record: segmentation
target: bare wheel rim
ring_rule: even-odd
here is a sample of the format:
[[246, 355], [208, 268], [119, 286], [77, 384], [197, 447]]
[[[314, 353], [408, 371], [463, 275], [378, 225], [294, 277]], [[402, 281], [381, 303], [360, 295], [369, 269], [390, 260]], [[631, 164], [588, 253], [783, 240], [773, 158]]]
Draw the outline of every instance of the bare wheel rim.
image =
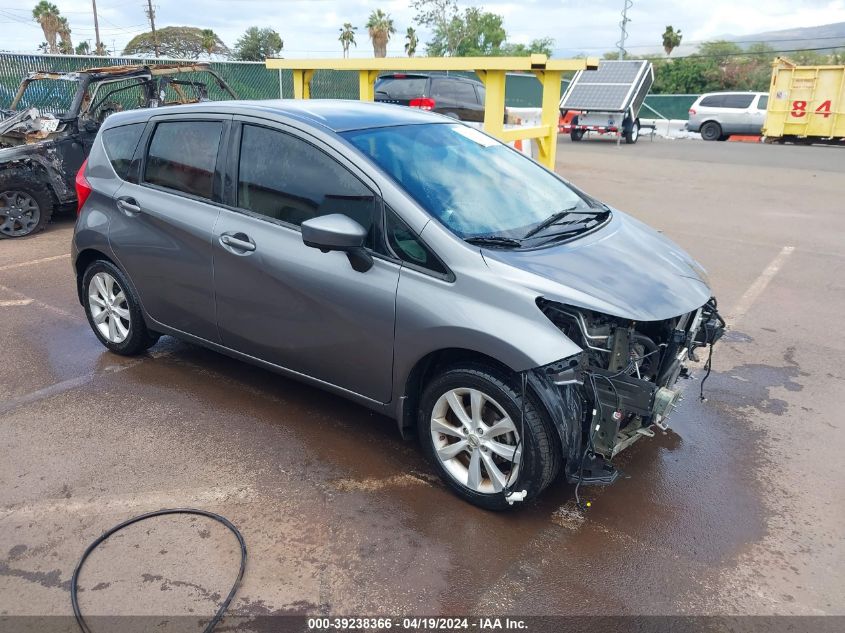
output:
[[131, 320], [129, 308], [125, 293], [113, 276], [105, 272], [98, 272], [90, 279], [88, 290], [88, 304], [93, 323], [101, 335], [111, 343], [121, 343], [128, 337], [131, 326]]
[[0, 233], [13, 237], [25, 236], [32, 232], [38, 224], [41, 216], [40, 207], [35, 199], [28, 193], [16, 190], [0, 191]]
[[631, 131], [631, 139], [633, 140], [637, 140], [638, 138], [639, 132], [639, 128], [637, 125], [633, 125]]
[[517, 447], [519, 440], [519, 433], [514, 422], [499, 403], [482, 391], [471, 388], [456, 388], [446, 392], [437, 400], [433, 408], [430, 423], [431, 437], [437, 458], [452, 478], [460, 484], [477, 493], [486, 494], [499, 493], [518, 478], [522, 449]]

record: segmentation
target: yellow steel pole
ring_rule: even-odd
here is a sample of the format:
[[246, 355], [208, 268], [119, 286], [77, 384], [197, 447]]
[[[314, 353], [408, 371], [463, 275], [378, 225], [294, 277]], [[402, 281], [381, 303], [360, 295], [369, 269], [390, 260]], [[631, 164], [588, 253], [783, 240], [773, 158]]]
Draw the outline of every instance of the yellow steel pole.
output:
[[309, 99], [311, 95], [310, 84], [314, 71], [310, 69], [292, 69], [293, 81], [293, 90], [295, 99]]
[[559, 117], [560, 113], [559, 107], [560, 97], [560, 91], [562, 72], [555, 70], [533, 71], [543, 86], [541, 118], [541, 125], [547, 129], [546, 135], [537, 139], [539, 152], [538, 161], [554, 171], [555, 166]]
[[363, 101], [374, 101], [374, 84], [381, 71], [375, 70], [359, 70], [359, 99]]
[[504, 129], [506, 72], [502, 70], [487, 70], [485, 71], [476, 71], [484, 83], [485, 87], [485, 101], [484, 130], [494, 136], [500, 137]]

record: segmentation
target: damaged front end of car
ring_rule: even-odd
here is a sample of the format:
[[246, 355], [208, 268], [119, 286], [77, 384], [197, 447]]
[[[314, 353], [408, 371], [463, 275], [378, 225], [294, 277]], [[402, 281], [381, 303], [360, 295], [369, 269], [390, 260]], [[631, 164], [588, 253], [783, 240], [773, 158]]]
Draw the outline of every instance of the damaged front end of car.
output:
[[698, 309], [661, 321], [633, 321], [541, 298], [537, 300], [538, 307], [567, 337], [583, 349], [580, 354], [531, 371], [529, 379], [534, 391], [545, 403], [558, 427], [566, 454], [566, 477], [571, 483], [611, 484], [620, 474], [611, 462], [617, 454], [641, 438], [654, 436], [653, 426], [665, 431], [669, 416], [682, 398], [682, 388], [677, 384], [678, 378], [690, 378], [687, 361], [697, 361], [696, 349], [710, 347], [706, 366], [708, 370], [713, 346], [724, 333], [725, 322], [718, 312], [716, 300], [712, 298]]

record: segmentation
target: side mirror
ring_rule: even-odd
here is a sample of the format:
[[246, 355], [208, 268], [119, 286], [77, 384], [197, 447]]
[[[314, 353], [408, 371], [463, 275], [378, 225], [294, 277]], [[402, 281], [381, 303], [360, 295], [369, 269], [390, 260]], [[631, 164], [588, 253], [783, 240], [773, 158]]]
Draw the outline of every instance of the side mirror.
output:
[[323, 252], [338, 251], [346, 252], [351, 265], [358, 272], [365, 272], [373, 266], [373, 259], [363, 246], [368, 232], [358, 223], [347, 216], [340, 214], [333, 214], [309, 219], [301, 224], [302, 240], [306, 246], [317, 248]]

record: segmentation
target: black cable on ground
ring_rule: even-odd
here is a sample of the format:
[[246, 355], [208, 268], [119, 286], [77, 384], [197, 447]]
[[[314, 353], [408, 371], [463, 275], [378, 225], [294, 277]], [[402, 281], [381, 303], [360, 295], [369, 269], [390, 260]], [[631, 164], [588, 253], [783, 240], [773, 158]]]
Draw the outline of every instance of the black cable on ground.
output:
[[247, 556], [247, 552], [245, 542], [241, 534], [232, 522], [220, 515], [203, 510], [188, 508], [177, 508], [175, 509], [163, 509], [143, 514], [129, 519], [109, 529], [88, 546], [78, 563], [73, 573], [71, 581], [71, 602], [76, 621], [83, 633], [92, 633], [84, 619], [79, 608], [77, 592], [77, 585], [80, 572], [87, 558], [100, 544], [117, 532], [128, 526], [146, 519], [159, 516], [177, 514], [186, 514], [202, 516], [216, 521], [222, 524], [230, 530], [239, 542], [241, 553], [240, 568], [236, 579], [228, 595], [202, 633], [211, 633], [215, 627], [219, 623], [237, 591], [244, 575]]

